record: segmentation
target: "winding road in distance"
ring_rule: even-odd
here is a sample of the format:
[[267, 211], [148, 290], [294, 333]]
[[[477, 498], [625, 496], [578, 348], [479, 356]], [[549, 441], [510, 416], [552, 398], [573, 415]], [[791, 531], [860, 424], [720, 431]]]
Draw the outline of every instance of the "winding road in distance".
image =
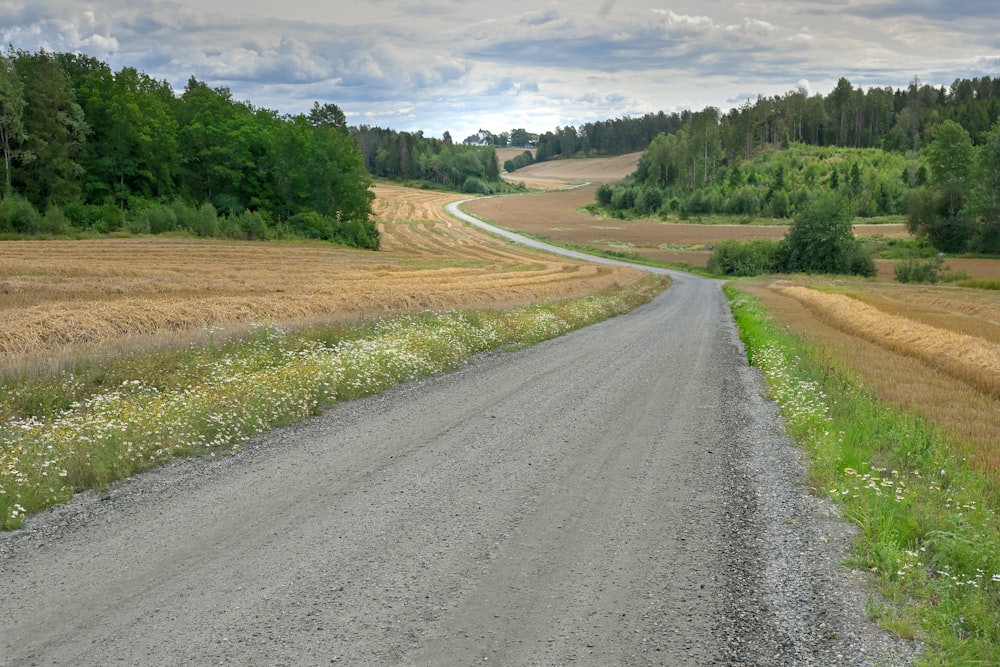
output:
[[87, 496], [38, 518], [31, 530], [0, 537], [0, 665], [24, 665], [860, 665], [900, 650], [863, 619], [864, 592], [839, 565], [844, 526], [803, 488], [801, 466], [745, 357], [719, 282], [673, 271], [672, 287], [634, 312], [518, 352], [488, 355], [459, 371], [339, 406], [306, 423], [258, 438], [241, 454], [219, 461], [183, 461], [146, 475], [102, 497]]

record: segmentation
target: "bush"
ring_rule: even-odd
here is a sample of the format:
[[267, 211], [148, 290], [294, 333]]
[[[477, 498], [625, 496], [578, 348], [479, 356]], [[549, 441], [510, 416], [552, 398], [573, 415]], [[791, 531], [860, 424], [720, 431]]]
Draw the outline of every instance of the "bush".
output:
[[301, 237], [313, 239], [330, 240], [334, 237], [335, 229], [333, 220], [314, 211], [303, 211], [289, 218], [288, 223], [289, 230], [294, 234]]
[[910, 257], [898, 262], [895, 266], [894, 270], [896, 281], [903, 283], [925, 283], [934, 284], [940, 281], [943, 268], [943, 258], [937, 257], [929, 260]]
[[462, 192], [468, 194], [482, 194], [484, 195], [493, 194], [493, 188], [481, 178], [470, 176], [465, 179], [462, 188]]
[[114, 203], [107, 203], [97, 208], [96, 213], [91, 226], [96, 232], [104, 234], [121, 229], [125, 223], [123, 211]]
[[52, 207], [47, 209], [45, 215], [42, 217], [40, 225], [40, 232], [44, 234], [57, 235], [62, 235], [67, 233], [71, 223], [61, 208], [57, 207]]
[[761, 209], [761, 202], [756, 190], [751, 187], [745, 186], [739, 188], [726, 199], [723, 208], [725, 212], [736, 215], [750, 216], [754, 216], [760, 213]]
[[378, 250], [380, 245], [380, 235], [374, 223], [367, 221], [350, 220], [344, 222], [337, 227], [334, 240], [348, 246], [372, 250]]
[[249, 240], [265, 240], [272, 237], [271, 229], [265, 217], [259, 211], [253, 211], [245, 210], [240, 213], [230, 215], [225, 217], [232, 222], [231, 227], [239, 231], [240, 237]]
[[192, 230], [199, 237], [217, 237], [222, 235], [217, 212], [211, 203], [206, 203], [197, 209], [191, 208], [183, 204], [175, 204], [174, 209], [176, 213], [179, 209], [185, 217], [178, 216], [178, 221], [184, 226]]
[[712, 203], [709, 195], [702, 189], [697, 189], [690, 193], [686, 199], [681, 203], [681, 212], [686, 216], [695, 216], [708, 214], [712, 212]]
[[856, 274], [868, 276], [875, 275], [874, 261], [862, 251], [862, 247], [854, 236], [852, 225], [853, 213], [848, 199], [835, 191], [819, 195], [800, 210], [783, 241], [787, 251], [787, 269], [792, 272], [835, 274]]
[[611, 198], [611, 208], [616, 211], [627, 211], [634, 208], [637, 194], [635, 187], [625, 186], [619, 186], [614, 189]]
[[709, 258], [707, 266], [708, 270], [716, 274], [732, 276], [753, 276], [781, 272], [784, 264], [783, 254], [784, 250], [780, 242], [767, 239], [757, 239], [744, 242], [735, 240], [726, 240], [717, 244]]
[[791, 211], [791, 204], [788, 195], [783, 189], [774, 193], [771, 199], [770, 206], [772, 216], [776, 218], [789, 218]]
[[10, 195], [0, 200], [0, 232], [12, 232], [16, 234], [34, 234], [39, 232], [42, 218], [39, 213], [27, 199], [18, 195]]
[[636, 198], [635, 205], [636, 212], [642, 216], [648, 216], [657, 213], [663, 204], [663, 191], [653, 185], [641, 188]]
[[534, 157], [530, 151], [526, 150], [524, 152], [517, 156], [504, 162], [504, 168], [507, 172], [511, 172], [534, 163], [535, 161]]
[[613, 190], [612, 186], [606, 183], [602, 183], [598, 188], [596, 194], [597, 203], [602, 207], [609, 207], [612, 201]]
[[127, 228], [134, 233], [144, 233], [159, 234], [176, 230], [178, 226], [178, 216], [173, 208], [159, 204], [151, 203], [133, 211], [127, 220]]

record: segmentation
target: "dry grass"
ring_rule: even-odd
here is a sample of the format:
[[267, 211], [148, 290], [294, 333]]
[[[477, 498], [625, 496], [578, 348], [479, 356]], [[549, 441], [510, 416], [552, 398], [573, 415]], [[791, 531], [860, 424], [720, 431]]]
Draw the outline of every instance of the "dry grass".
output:
[[976, 465], [1000, 479], [1000, 453], [995, 444], [1000, 441], [1000, 345], [995, 298], [972, 290], [938, 287], [908, 287], [876, 283], [849, 283], [850, 296], [825, 293], [786, 281], [747, 281], [746, 290], [760, 297], [776, 319], [790, 330], [817, 345], [825, 353], [853, 367], [883, 399], [936, 423], [958, 442], [968, 444], [968, 454]]
[[379, 184], [376, 189], [376, 212], [383, 235], [383, 251], [374, 252], [311, 244], [255, 243], [152, 238], [79, 241], [4, 241], [0, 258], [0, 366], [9, 370], [51, 364], [54, 356], [72, 357], [87, 350], [136, 347], [204, 336], [206, 330], [238, 331], [252, 323], [300, 324], [357, 320], [395, 312], [458, 308], [504, 308], [542, 300], [555, 300], [601, 292], [638, 281], [642, 272], [573, 261], [513, 247], [452, 219], [441, 208], [455, 196]]

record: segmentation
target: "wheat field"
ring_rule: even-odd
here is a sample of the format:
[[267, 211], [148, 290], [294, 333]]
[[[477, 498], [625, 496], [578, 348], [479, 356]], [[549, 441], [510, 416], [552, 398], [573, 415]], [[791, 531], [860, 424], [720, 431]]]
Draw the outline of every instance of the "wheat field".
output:
[[504, 308], [542, 300], [557, 300], [607, 291], [639, 281], [645, 275], [638, 270], [594, 265], [518, 248], [454, 220], [443, 211], [443, 205], [459, 196], [378, 184], [374, 208], [383, 240], [380, 252], [340, 248], [317, 243], [234, 242], [180, 238], [132, 238], [67, 241], [8, 241], [0, 245], [0, 367], [9, 369], [41, 364], [59, 364], [89, 350], [113, 351], [240, 332], [253, 323], [276, 323], [293, 326], [326, 322], [357, 321], [391, 313], [462, 308]]

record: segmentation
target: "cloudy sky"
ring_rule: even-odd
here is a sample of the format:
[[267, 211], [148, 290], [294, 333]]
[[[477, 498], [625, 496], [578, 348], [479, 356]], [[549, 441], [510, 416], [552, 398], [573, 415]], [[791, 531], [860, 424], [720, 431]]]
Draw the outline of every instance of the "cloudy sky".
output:
[[536, 133], [611, 118], [716, 106], [726, 111], [759, 94], [776, 95], [804, 86], [812, 93], [828, 94], [841, 76], [858, 86], [904, 86], [915, 77], [931, 85], [949, 84], [957, 78], [1000, 75], [1000, 7], [997, 0], [510, 0], [495, 2], [469, 0], [1, 0], [0, 43], [22, 49], [81, 52], [101, 59], [117, 70], [128, 65], [182, 89], [189, 77], [230, 89], [235, 98], [284, 113], [306, 112], [315, 101], [336, 103], [352, 125], [367, 124], [440, 136], [447, 130], [458, 141], [481, 128], [499, 132], [521, 127]]

